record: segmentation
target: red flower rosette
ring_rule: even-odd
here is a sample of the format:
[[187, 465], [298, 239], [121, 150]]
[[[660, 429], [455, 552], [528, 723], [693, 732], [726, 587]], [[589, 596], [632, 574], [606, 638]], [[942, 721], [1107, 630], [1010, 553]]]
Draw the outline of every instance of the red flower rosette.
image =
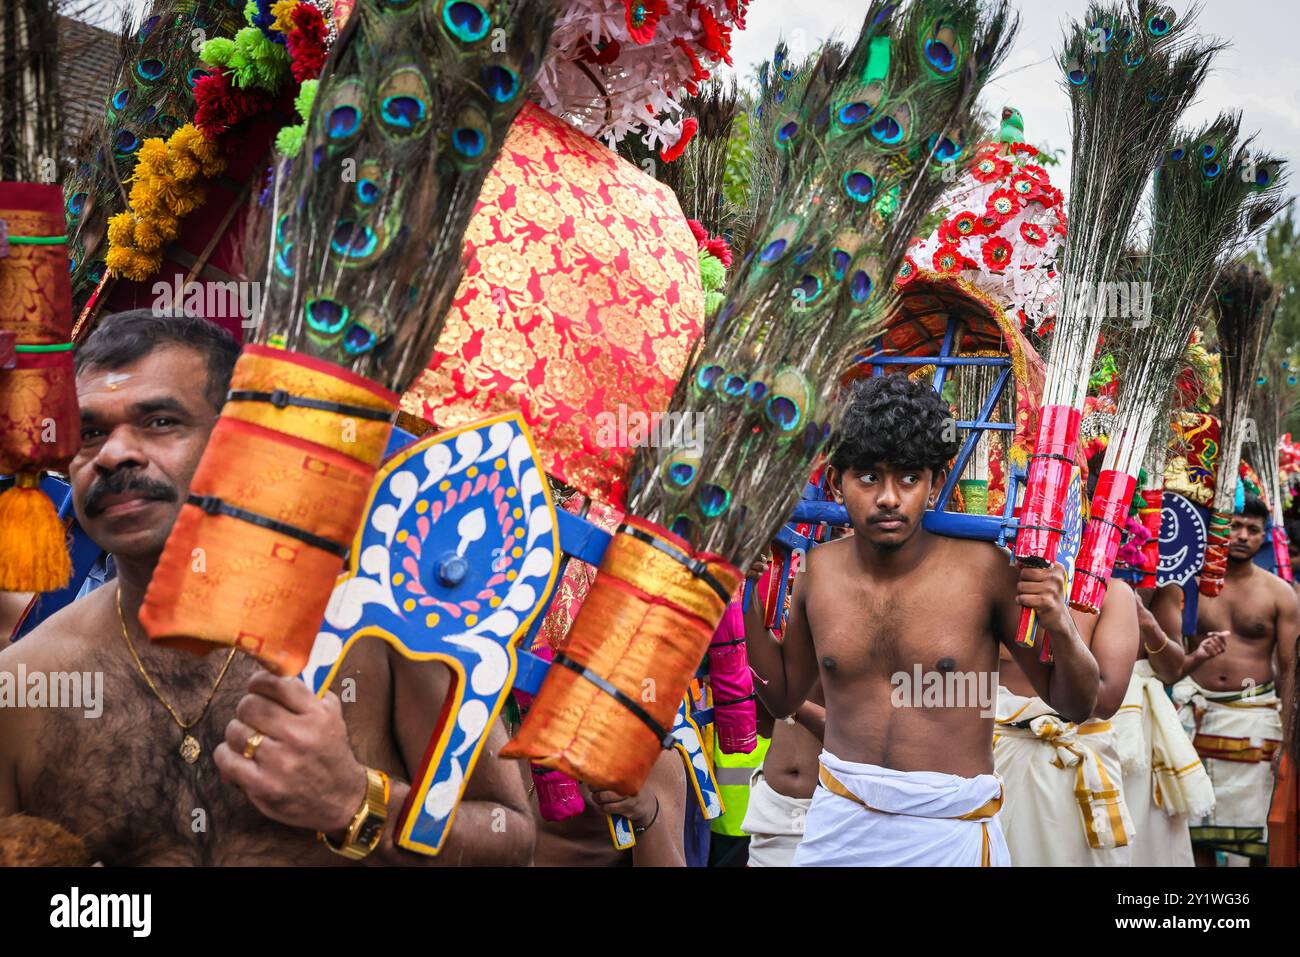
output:
[[919, 274], [918, 268], [911, 256], [906, 256], [895, 278], [895, 287], [902, 288], [914, 281]]
[[932, 263], [936, 271], [942, 274], [955, 274], [962, 270], [965, 258], [954, 244], [946, 243], [937, 248], [932, 259]]
[[978, 182], [987, 184], [1000, 180], [1010, 172], [1012, 168], [1010, 163], [995, 154], [982, 154], [976, 158], [971, 167], [971, 175]]
[[982, 232], [981, 220], [976, 214], [970, 211], [964, 211], [948, 220], [950, 226], [949, 235], [954, 234], [958, 237], [965, 238], [978, 235]]
[[1051, 187], [1050, 178], [1047, 172], [1042, 166], [1035, 164], [1026, 164], [1020, 168], [1020, 172], [1028, 175], [1033, 178], [1043, 187]]
[[683, 121], [681, 136], [675, 144], [661, 151], [660, 155], [664, 162], [673, 162], [681, 156], [698, 129], [698, 121], [693, 117], [688, 117]]
[[1046, 245], [1048, 238], [1047, 232], [1038, 224], [1029, 222], [1025, 222], [1020, 225], [1020, 235], [1026, 242], [1032, 246], [1039, 247]]
[[1039, 150], [1029, 144], [1023, 143], [1014, 143], [1010, 145], [1010, 152], [1016, 156], [1024, 156], [1035, 157], [1039, 155]]
[[629, 34], [635, 42], [641, 45], [648, 44], [654, 39], [659, 21], [664, 11], [663, 0], [625, 0], [626, 20]]
[[1004, 237], [996, 236], [985, 240], [981, 249], [983, 261], [991, 270], [1000, 271], [1005, 269], [1010, 262], [1012, 254], [1012, 246]]
[[1022, 205], [1036, 198], [1040, 192], [1041, 186], [1037, 179], [1023, 172], [1019, 172], [1012, 177], [1010, 188], [1021, 199]]
[[1133, 476], [1113, 470], [1105, 470], [1100, 473], [1090, 509], [1090, 516], [1076, 560], [1070, 598], [1071, 607], [1090, 614], [1099, 613], [1120, 546], [1121, 536], [1136, 482]]
[[989, 218], [995, 220], [998, 226], [1003, 225], [1015, 215], [1021, 208], [1021, 203], [1016, 193], [1009, 189], [1004, 188], [996, 191], [989, 196], [985, 215]]

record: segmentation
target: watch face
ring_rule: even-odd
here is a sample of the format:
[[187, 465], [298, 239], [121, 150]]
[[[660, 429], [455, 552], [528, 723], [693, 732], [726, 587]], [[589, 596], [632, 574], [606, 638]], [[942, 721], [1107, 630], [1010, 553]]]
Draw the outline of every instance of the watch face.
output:
[[384, 828], [384, 820], [372, 814], [362, 824], [357, 833], [356, 842], [364, 846], [370, 846], [378, 842]]

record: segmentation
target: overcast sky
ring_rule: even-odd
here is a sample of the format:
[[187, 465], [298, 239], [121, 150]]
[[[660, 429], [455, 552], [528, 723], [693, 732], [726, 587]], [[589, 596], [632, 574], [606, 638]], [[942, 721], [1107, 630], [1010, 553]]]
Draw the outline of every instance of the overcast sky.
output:
[[[1293, 166], [1300, 166], [1300, 58], [1294, 46], [1300, 21], [1295, 0], [1205, 0], [1198, 21], [1198, 30], [1230, 41], [1231, 46], [1220, 54], [1196, 104], [1185, 114], [1184, 124], [1196, 125], [1227, 109], [1243, 110], [1245, 130], [1259, 132], [1257, 144], [1290, 160]], [[1001, 73], [985, 87], [983, 106], [996, 114], [1005, 103], [1021, 109], [1029, 142], [1069, 151], [1068, 100], [1059, 85], [1059, 72], [1052, 55], [1059, 45], [1065, 21], [1087, 9], [1084, 0], [1013, 0], [1021, 15], [1021, 31]], [[753, 66], [769, 56], [779, 38], [811, 50], [831, 35], [850, 40], [857, 36], [867, 4], [860, 0], [750, 0], [747, 29], [733, 36], [736, 73], [748, 78]], [[102, 25], [113, 29], [131, 0], [103, 0], [97, 10]], [[1068, 154], [1060, 171], [1053, 170], [1053, 179], [1060, 188], [1068, 189]], [[1291, 176], [1292, 192], [1300, 191], [1299, 169]], [[1190, 4], [1175, 0], [1173, 9], [1185, 12]]]

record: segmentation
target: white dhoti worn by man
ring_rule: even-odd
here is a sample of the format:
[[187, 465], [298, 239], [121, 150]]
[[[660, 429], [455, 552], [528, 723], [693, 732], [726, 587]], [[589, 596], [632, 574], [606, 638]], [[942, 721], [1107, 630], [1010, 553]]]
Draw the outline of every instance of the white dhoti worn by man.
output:
[[820, 756], [820, 780], [808, 812], [804, 836], [795, 853], [794, 866], [1006, 866], [1011, 862], [997, 818], [1002, 799], [1001, 784], [991, 773], [971, 778], [935, 772], [904, 772], [868, 764], [843, 761], [824, 749]]
[[1121, 766], [1110, 721], [1090, 721], [1077, 725], [1064, 719], [1039, 697], [1020, 697], [999, 686], [996, 726], [993, 741], [994, 768], [1004, 785], [1003, 827], [1014, 866], [1129, 866], [1131, 859], [1130, 843], [1135, 829], [1123, 798]]
[[1211, 780], [1215, 797], [1214, 810], [1190, 824], [1192, 842], [1252, 858], [1267, 858], [1267, 820], [1275, 785], [1272, 759], [1281, 744], [1283, 733], [1279, 701], [1273, 681], [1241, 691], [1209, 691], [1187, 676], [1174, 687], [1173, 692], [1181, 720]]
[[1214, 790], [1203, 765], [1179, 721], [1177, 712], [1147, 659], [1137, 660], [1124, 702], [1112, 720], [1116, 731], [1116, 744], [1122, 766], [1124, 798], [1137, 830], [1131, 843], [1133, 866], [1195, 866], [1189, 829], [1190, 820], [1198, 821], [1214, 807]]
[[751, 836], [748, 849], [748, 867], [792, 867], [796, 847], [804, 834], [806, 816], [812, 802], [810, 798], [800, 799], [781, 794], [767, 784], [761, 768], [756, 768], [751, 778], [749, 800], [741, 830]]

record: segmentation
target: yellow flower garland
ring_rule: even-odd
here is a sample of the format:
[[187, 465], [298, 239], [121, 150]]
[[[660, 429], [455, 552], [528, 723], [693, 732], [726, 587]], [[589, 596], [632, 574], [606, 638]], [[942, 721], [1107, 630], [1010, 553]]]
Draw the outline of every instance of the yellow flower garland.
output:
[[175, 131], [166, 142], [158, 138], [146, 139], [140, 148], [136, 167], [132, 175], [128, 209], [111, 217], [108, 223], [109, 250], [106, 259], [108, 269], [113, 276], [143, 282], [161, 268], [164, 247], [179, 235], [181, 219], [202, 205], [206, 197], [206, 180], [224, 171], [226, 164], [217, 145], [207, 140], [193, 124], [186, 124]]

